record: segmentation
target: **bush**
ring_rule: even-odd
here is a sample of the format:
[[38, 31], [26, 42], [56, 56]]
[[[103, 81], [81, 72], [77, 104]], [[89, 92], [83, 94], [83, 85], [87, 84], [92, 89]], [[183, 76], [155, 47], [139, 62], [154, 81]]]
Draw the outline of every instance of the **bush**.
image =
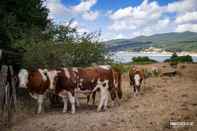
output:
[[135, 64], [148, 64], [155, 63], [158, 61], [148, 58], [150, 57], [144, 56], [146, 57], [137, 56], [139, 57], [133, 57], [132, 59], [132, 63]]
[[131, 65], [129, 64], [111, 64], [112, 67], [115, 68], [119, 69], [121, 72], [122, 73], [128, 72], [129, 68], [130, 70]]
[[182, 56], [177, 56], [175, 52], [170, 58], [170, 59], [165, 60], [165, 62], [174, 62], [178, 63], [185, 62], [193, 62], [193, 60], [191, 56], [190, 55]]

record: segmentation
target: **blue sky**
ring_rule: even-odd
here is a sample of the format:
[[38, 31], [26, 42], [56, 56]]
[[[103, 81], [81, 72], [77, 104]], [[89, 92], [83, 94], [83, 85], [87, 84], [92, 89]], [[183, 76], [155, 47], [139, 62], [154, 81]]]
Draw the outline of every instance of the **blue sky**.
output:
[[178, 32], [190, 31], [197, 32], [197, 0], [47, 0], [46, 5], [49, 10], [49, 17], [53, 19], [54, 22], [58, 24], [67, 24], [69, 20], [73, 19], [72, 27], [76, 27], [79, 32], [88, 32], [101, 31], [101, 40], [106, 40], [124, 38], [131, 38], [142, 35], [152, 35], [157, 33]]

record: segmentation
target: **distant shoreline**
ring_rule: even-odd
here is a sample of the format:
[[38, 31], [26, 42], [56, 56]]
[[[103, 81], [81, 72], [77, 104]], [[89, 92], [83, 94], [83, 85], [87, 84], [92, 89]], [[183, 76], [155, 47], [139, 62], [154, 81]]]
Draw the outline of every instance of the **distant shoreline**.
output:
[[[142, 51], [135, 52], [131, 51], [117, 51], [115, 52], [110, 52], [112, 53], [110, 57], [116, 62], [122, 63], [126, 63], [131, 62], [133, 57], [137, 57], [139, 56], [144, 57], [146, 56], [150, 58], [151, 59], [155, 60], [159, 62], [163, 62], [167, 59], [169, 59], [172, 55], [174, 53], [170, 52], [165, 52], [149, 51], [150, 52]], [[185, 52], [178, 52], [177, 55], [181, 56], [186, 55], [190, 55], [195, 63], [196, 61], [197, 63], [197, 53]]]
[[167, 51], [160, 48], [152, 47], [150, 47], [146, 49], [143, 51], [139, 51], [142, 53], [146, 53], [150, 54], [155, 53], [159, 53], [160, 54], [169, 56], [170, 54], [170, 56], [174, 53], [175, 53], [179, 56], [184, 56], [188, 55], [193, 56], [197, 56], [197, 52], [187, 51], [182, 51], [178, 52], [172, 51]]
[[[175, 52], [170, 52], [164, 51], [160, 52], [152, 51], [141, 51], [138, 53], [151, 54], [160, 54], [166, 56], [170, 56]], [[179, 56], [184, 56], [188, 55], [193, 56], [197, 56], [197, 53], [195, 52], [191, 52], [183, 51], [181, 52], [177, 52], [175, 53]]]

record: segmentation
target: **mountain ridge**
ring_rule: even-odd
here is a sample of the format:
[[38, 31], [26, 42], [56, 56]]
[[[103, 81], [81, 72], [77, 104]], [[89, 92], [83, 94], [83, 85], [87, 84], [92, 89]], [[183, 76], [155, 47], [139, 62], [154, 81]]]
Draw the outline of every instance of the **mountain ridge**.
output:
[[171, 32], [169, 33], [157, 34], [149, 36], [140, 36], [130, 39], [116, 39], [104, 42], [106, 46], [109, 51], [130, 50], [138, 51], [143, 50], [147, 48], [152, 47], [160, 48], [164, 50], [173, 51], [192, 51], [197, 52], [197, 33], [193, 32], [185, 31], [187, 32]]

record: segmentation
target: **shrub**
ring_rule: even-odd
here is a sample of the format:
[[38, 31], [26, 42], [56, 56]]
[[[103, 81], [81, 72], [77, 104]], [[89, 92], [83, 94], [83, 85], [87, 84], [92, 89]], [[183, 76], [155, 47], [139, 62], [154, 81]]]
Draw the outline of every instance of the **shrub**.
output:
[[155, 63], [158, 61], [148, 58], [150, 57], [145, 56], [143, 57], [139, 56], [137, 57], [133, 57], [132, 59], [132, 63], [135, 64], [148, 64]]
[[60, 67], [79, 66], [88, 66], [92, 64], [93, 63], [102, 64], [105, 60], [105, 50], [104, 45], [96, 40], [96, 33], [92, 33], [88, 34], [86, 33], [82, 34], [78, 34], [77, 30], [72, 29], [69, 27], [65, 26], [55, 27], [56, 28], [51, 31], [54, 32], [54, 39], [52, 40], [48, 40], [34, 41], [34, 39], [28, 39], [21, 40], [16, 42], [16, 48], [23, 48], [25, 51], [23, 58], [23, 67], [34, 68], [56, 68]]
[[129, 64], [113, 64], [115, 63], [111, 64], [113, 68], [116, 68], [120, 70], [122, 74], [123, 73], [129, 72], [127, 71], [130, 69], [131, 65]]
[[190, 55], [182, 56], [177, 56], [177, 54], [175, 53], [168, 59], [164, 61], [167, 62], [173, 62], [177, 63], [186, 62], [193, 62], [193, 60], [191, 56]]

